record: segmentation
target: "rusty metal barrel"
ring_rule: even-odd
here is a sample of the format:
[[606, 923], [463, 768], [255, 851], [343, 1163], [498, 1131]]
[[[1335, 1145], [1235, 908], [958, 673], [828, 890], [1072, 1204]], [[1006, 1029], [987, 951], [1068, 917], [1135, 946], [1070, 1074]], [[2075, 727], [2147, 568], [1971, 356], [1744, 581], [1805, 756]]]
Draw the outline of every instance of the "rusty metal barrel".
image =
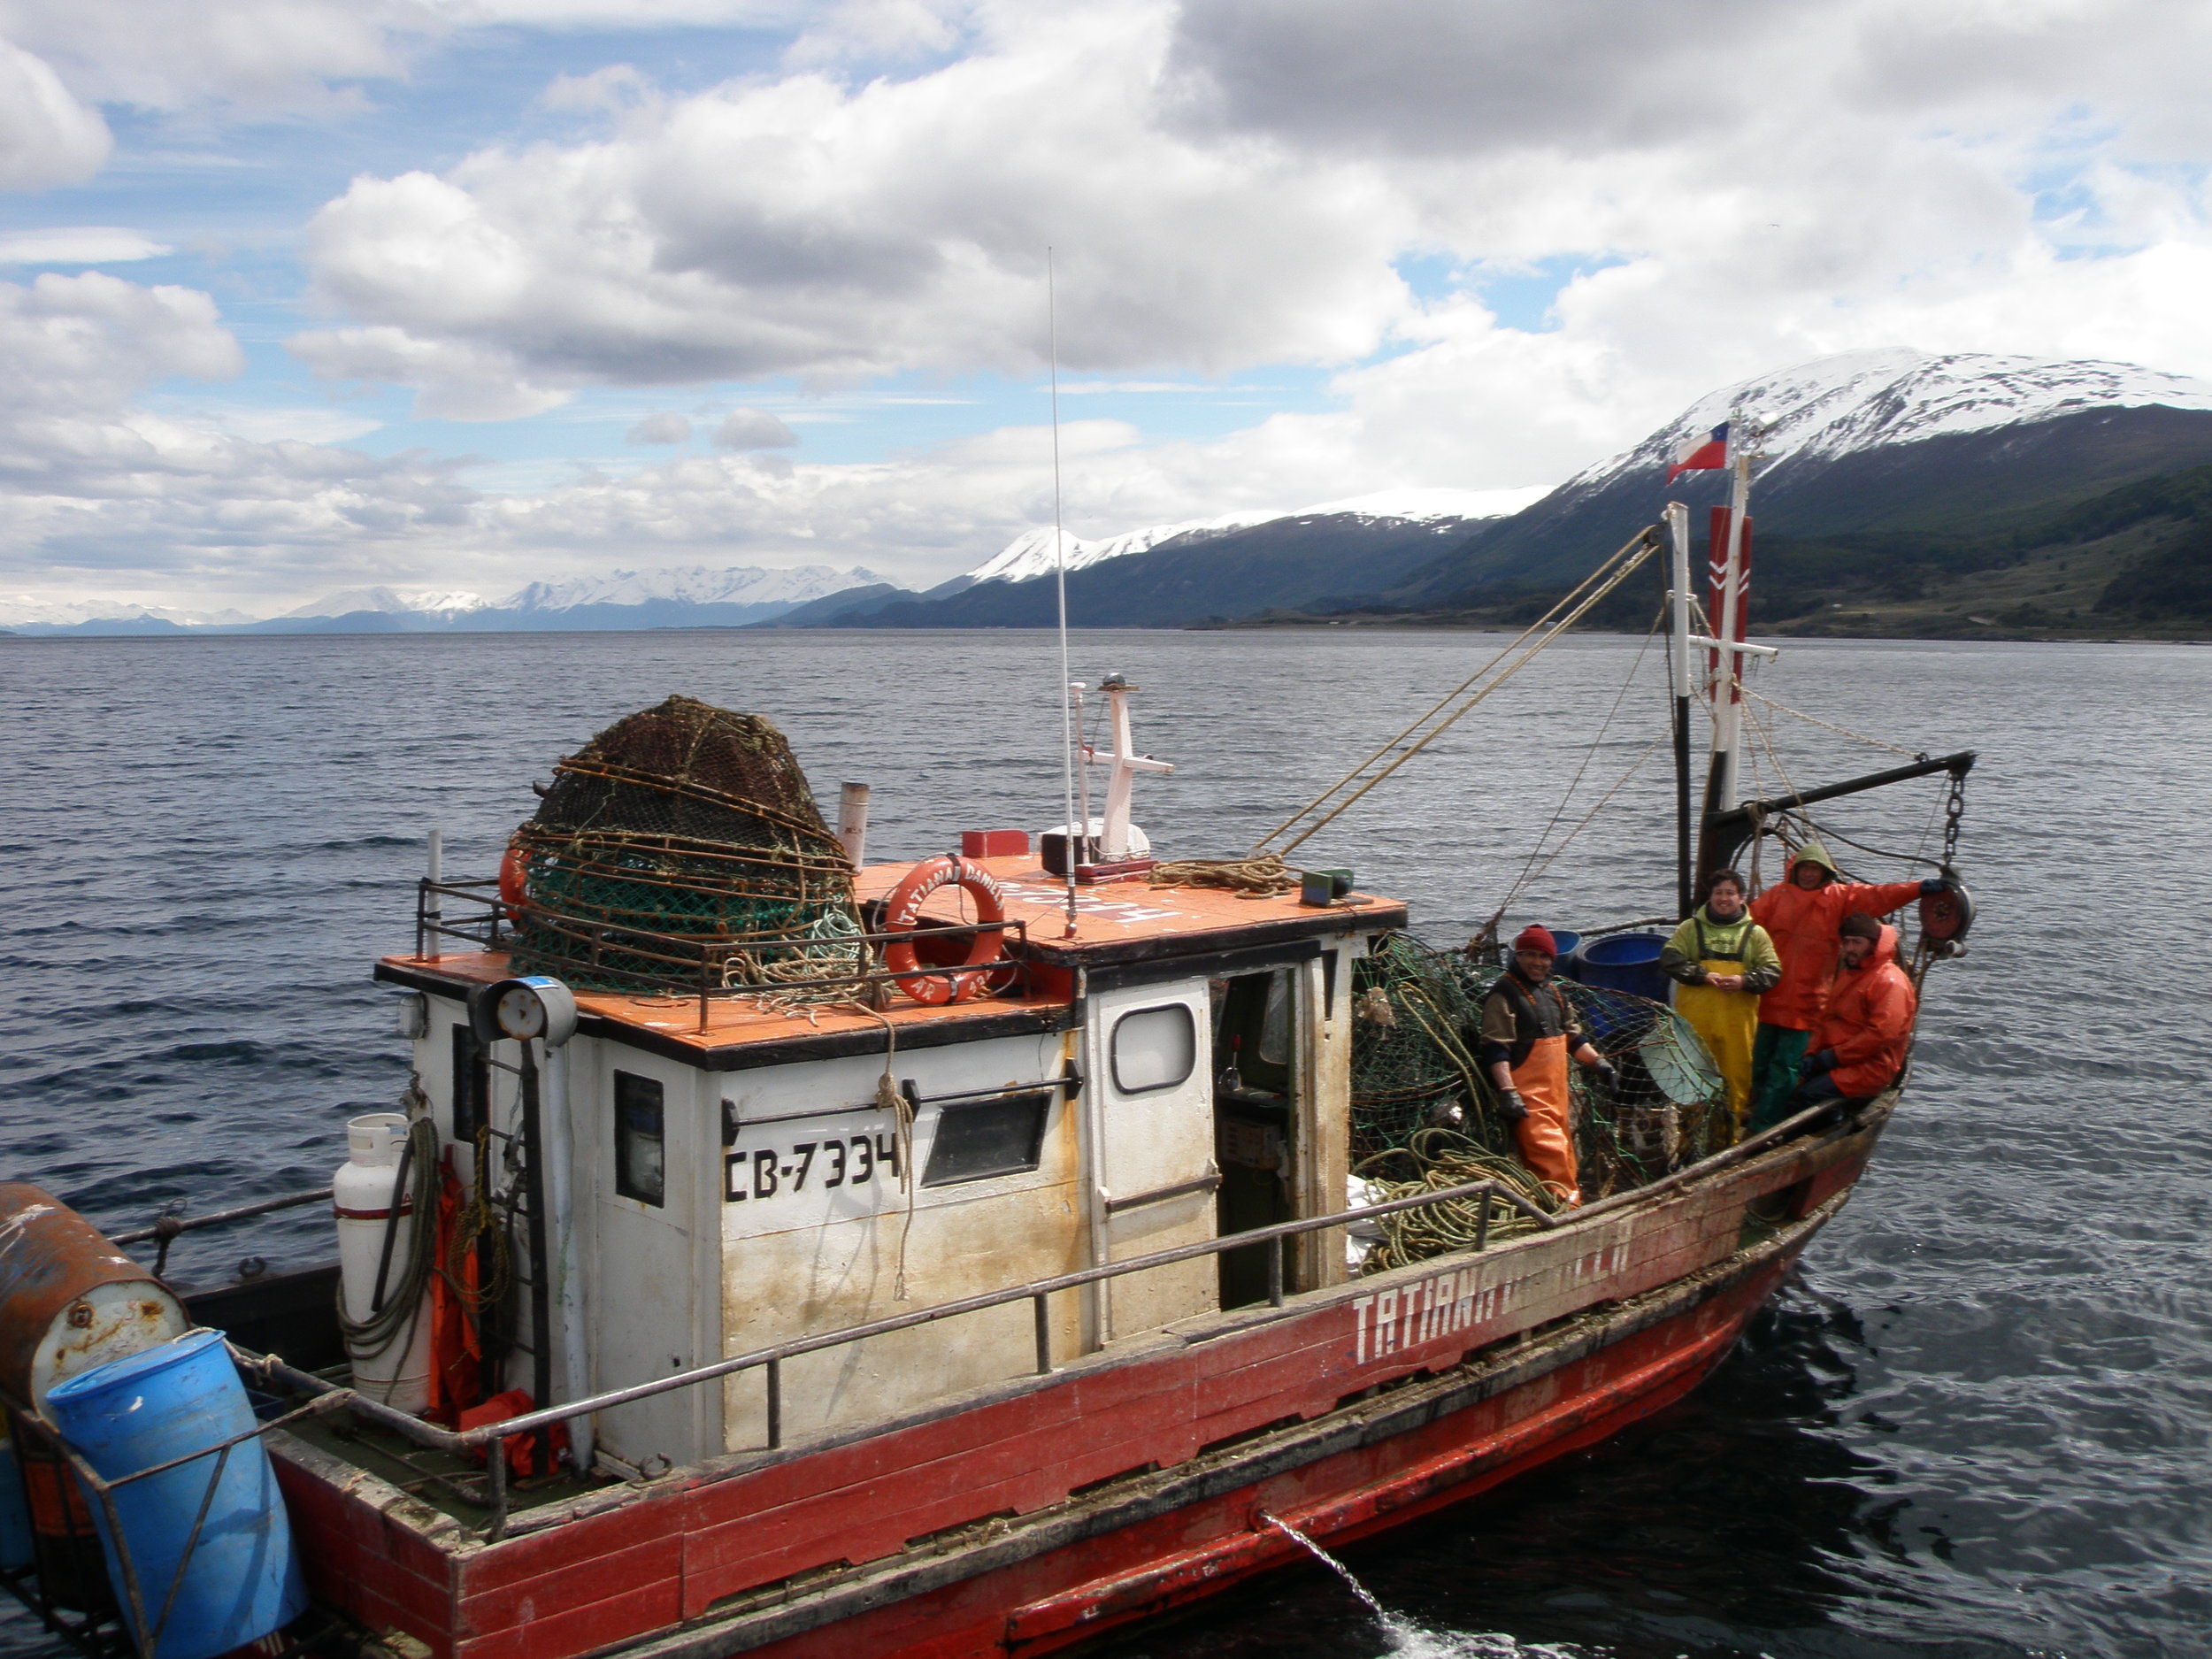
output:
[[58, 1605], [80, 1609], [105, 1606], [108, 1593], [104, 1559], [81, 1489], [59, 1455], [42, 1413], [50, 1388], [99, 1364], [167, 1342], [189, 1329], [191, 1322], [175, 1296], [138, 1263], [118, 1249], [85, 1218], [35, 1185], [0, 1182], [0, 1402], [4, 1403], [27, 1494], [41, 1587]]

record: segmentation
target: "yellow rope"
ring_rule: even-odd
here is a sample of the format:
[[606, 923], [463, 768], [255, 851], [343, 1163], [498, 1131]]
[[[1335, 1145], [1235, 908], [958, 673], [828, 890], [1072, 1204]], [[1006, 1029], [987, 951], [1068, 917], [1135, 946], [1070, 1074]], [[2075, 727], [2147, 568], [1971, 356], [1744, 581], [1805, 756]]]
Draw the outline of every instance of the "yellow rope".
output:
[[1301, 875], [1288, 868], [1280, 854], [1271, 851], [1240, 859], [1188, 860], [1159, 864], [1149, 872], [1148, 880], [1152, 886], [1229, 889], [1247, 898], [1273, 897], [1299, 888]]

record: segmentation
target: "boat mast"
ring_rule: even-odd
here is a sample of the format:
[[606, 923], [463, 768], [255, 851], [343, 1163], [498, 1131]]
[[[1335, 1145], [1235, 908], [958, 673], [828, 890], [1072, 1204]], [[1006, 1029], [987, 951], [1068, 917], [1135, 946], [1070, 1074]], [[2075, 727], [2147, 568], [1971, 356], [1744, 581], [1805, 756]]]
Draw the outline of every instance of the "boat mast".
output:
[[1673, 706], [1672, 727], [1677, 803], [1678, 915], [1686, 917], [1692, 909], [1694, 879], [1690, 717], [1694, 681], [1690, 621], [1691, 557], [1688, 509], [1684, 503], [1671, 501], [1664, 509], [1671, 554], [1671, 606], [1669, 678]]
[[1740, 804], [1741, 679], [1746, 649], [1743, 641], [1747, 618], [1748, 576], [1746, 543], [1753, 438], [1740, 413], [1732, 413], [1727, 431], [1733, 483], [1725, 548], [1709, 547], [1709, 564], [1715, 586], [1717, 613], [1709, 617], [1718, 636], [1700, 641], [1712, 647], [1709, 689], [1713, 716], [1713, 733], [1696, 868], [1701, 879], [1725, 864], [1711, 827], [1716, 818]]

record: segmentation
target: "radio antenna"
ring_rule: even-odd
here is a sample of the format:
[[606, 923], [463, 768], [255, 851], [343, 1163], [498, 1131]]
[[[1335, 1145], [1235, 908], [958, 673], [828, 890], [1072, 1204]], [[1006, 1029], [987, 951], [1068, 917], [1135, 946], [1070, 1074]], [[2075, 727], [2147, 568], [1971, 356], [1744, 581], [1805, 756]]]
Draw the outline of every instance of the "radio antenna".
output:
[[1077, 895], [1076, 864], [1087, 841], [1088, 823], [1076, 824], [1076, 731], [1068, 624], [1065, 550], [1063, 524], [1059, 419], [1057, 398], [1056, 305], [1053, 249], [1047, 247], [1047, 276], [1055, 563], [1063, 719], [1065, 922], [1064, 937], [1073, 938], [1077, 933]]

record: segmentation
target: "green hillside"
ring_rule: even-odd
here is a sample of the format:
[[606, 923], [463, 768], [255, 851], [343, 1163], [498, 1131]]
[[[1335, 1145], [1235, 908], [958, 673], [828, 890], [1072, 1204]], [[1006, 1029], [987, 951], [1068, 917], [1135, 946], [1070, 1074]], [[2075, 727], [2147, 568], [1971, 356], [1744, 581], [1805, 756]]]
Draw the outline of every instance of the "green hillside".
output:
[[[2196, 638], [2212, 636], [2212, 465], [2197, 465], [2119, 486], [2017, 528], [1977, 535], [1949, 530], [1884, 530], [1795, 536], [1755, 531], [1753, 632], [1807, 636], [1983, 638]], [[1497, 585], [1434, 604], [1370, 605], [1325, 615], [1278, 611], [1256, 619], [1261, 625], [1324, 621], [1355, 626], [1518, 626], [1542, 615], [1560, 594], [1558, 584]], [[1666, 567], [1657, 560], [1594, 611], [1584, 626], [1640, 632], [1651, 626], [1662, 603]], [[1701, 569], [1706, 550], [1701, 536], [1694, 549]]]

